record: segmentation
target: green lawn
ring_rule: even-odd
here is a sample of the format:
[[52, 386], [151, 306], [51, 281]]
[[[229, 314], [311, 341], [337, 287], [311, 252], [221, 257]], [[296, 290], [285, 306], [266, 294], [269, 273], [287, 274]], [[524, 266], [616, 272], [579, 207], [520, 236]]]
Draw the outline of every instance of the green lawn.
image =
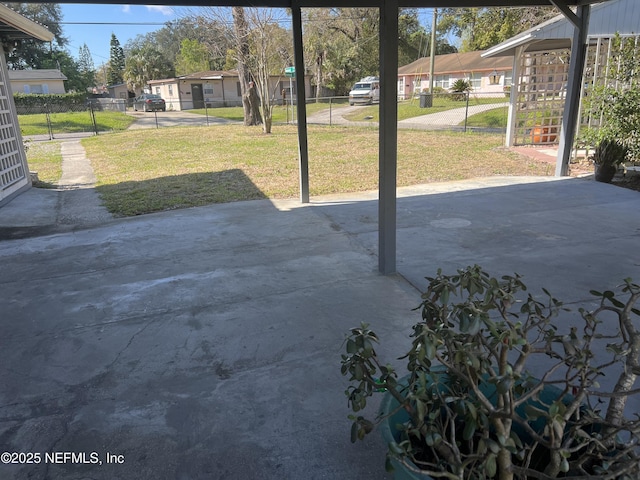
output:
[[[54, 113], [49, 115], [50, 120], [52, 127], [54, 133], [64, 132], [67, 133], [90, 132], [94, 131], [91, 115], [89, 111], [76, 112]], [[126, 130], [136, 119], [121, 112], [107, 111], [96, 111], [95, 114], [96, 123], [98, 130], [103, 132], [110, 131], [116, 132]], [[19, 115], [18, 120], [21, 130], [23, 136], [48, 134], [49, 132], [46, 114], [31, 114], [27, 115]]]
[[[299, 194], [298, 154], [296, 127], [287, 125], [276, 126], [270, 135], [263, 134], [261, 128], [238, 125], [218, 125], [214, 127], [184, 127], [145, 131], [145, 135], [132, 131], [88, 138], [81, 140], [98, 178], [98, 189], [107, 208], [116, 215], [135, 215], [158, 211], [224, 202], [262, 198], [296, 198]], [[402, 186], [496, 175], [552, 175], [554, 170], [547, 165], [520, 157], [501, 148], [504, 139], [500, 136], [443, 132], [399, 130], [398, 135], [398, 185]], [[376, 190], [378, 186], [378, 132], [369, 128], [309, 126], [310, 195]]]
[[55, 188], [62, 175], [62, 157], [60, 149], [60, 142], [56, 141], [50, 142], [27, 142], [27, 159], [30, 171], [38, 173], [39, 182], [33, 185], [41, 188]]
[[[466, 101], [454, 100], [451, 95], [441, 96], [436, 95], [433, 99], [431, 108], [420, 108], [420, 102], [418, 98], [410, 100], [404, 101], [398, 103], [398, 120], [403, 120], [418, 116], [441, 112], [457, 108], [464, 108], [466, 105]], [[368, 121], [375, 122], [379, 122], [379, 105], [373, 105], [360, 107], [356, 112], [343, 116], [346, 120], [359, 122]], [[469, 101], [469, 105], [477, 105], [486, 104], [503, 103], [508, 100], [502, 97], [485, 97], [475, 98], [472, 96]]]
[[[188, 113], [192, 113], [212, 116], [222, 118], [233, 121], [243, 122], [243, 107], [217, 107], [219, 108], [198, 109], [188, 110]], [[273, 123], [284, 123], [297, 117], [297, 106], [274, 106], [273, 114]], [[314, 103], [307, 103], [306, 108], [307, 116], [320, 111], [329, 108], [329, 103]], [[343, 106], [347, 101], [346, 100], [337, 103]]]
[[506, 128], [508, 116], [508, 112], [506, 107], [501, 107], [476, 114], [468, 117], [466, 124], [469, 127], [478, 127], [501, 128]]

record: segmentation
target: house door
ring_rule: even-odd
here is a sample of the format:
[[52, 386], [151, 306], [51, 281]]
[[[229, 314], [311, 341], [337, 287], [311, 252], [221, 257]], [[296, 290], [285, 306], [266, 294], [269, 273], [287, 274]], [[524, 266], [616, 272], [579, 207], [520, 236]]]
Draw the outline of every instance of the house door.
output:
[[205, 108], [203, 92], [203, 88], [202, 84], [192, 84], [191, 88], [192, 94], [192, 98], [194, 109]]

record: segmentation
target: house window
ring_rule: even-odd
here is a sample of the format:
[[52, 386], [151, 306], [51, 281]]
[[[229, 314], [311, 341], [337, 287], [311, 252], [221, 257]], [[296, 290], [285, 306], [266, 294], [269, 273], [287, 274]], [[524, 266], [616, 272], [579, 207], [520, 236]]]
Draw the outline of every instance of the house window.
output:
[[511, 86], [513, 82], [513, 80], [512, 71], [507, 71], [506, 73], [505, 71], [505, 76], [504, 85], [507, 86]]
[[492, 85], [499, 85], [500, 83], [501, 74], [495, 70], [493, 70], [489, 75], [489, 84]]
[[204, 95], [206, 95], [213, 96], [214, 92], [213, 87], [213, 85], [209, 83], [207, 83], [203, 85], [203, 91]]
[[173, 85], [169, 84], [171, 85], [168, 85], [168, 93], [171, 98], [173, 95]]
[[479, 73], [473, 73], [469, 75], [468, 79], [473, 89], [480, 89], [481, 87], [482, 81], [481, 83], [482, 75]]
[[41, 94], [47, 94], [49, 93], [48, 86], [47, 84], [34, 84], [30, 85], [24, 85], [24, 93]]
[[438, 87], [446, 89], [449, 89], [450, 85], [450, 76], [448, 75], [435, 75], [434, 78], [434, 87]]
[[161, 91], [160, 87], [156, 86], [158, 87], [155, 87], [155, 93], [158, 95], [160, 95]]

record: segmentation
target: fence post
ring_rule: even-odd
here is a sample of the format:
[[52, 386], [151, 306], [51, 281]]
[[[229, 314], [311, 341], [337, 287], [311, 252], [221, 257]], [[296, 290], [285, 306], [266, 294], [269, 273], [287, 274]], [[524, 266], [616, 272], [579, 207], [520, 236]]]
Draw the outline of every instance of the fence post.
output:
[[97, 122], [95, 117], [95, 113], [92, 102], [90, 102], [89, 105], [90, 111], [90, 115], [91, 117], [94, 130], [96, 136], [98, 135], [98, 131]]
[[467, 132], [467, 126], [468, 114], [469, 104], [470, 92], [467, 91], [466, 94], [466, 100], [465, 115], [464, 128], [464, 132]]
[[206, 103], [205, 101], [205, 109], [206, 125], [209, 126], [208, 106], [208, 105], [207, 101]]
[[157, 110], [153, 109], [155, 110], [153, 110], [155, 118], [156, 128], [159, 129], [158, 119], [157, 114]]
[[329, 110], [329, 125], [332, 126], [332, 103], [333, 97], [330, 97], [329, 100], [330, 107]]
[[53, 134], [51, 121], [50, 117], [49, 106], [46, 102], [44, 105], [45, 111], [45, 116], [47, 124], [48, 131], [50, 139], [51, 140], [53, 140]]

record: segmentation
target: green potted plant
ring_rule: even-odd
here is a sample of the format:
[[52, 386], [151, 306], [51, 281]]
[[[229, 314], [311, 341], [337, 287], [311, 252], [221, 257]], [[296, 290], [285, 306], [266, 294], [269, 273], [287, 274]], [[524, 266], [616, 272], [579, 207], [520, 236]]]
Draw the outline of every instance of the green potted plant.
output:
[[[395, 471], [396, 479], [516, 480], [529, 479], [630, 480], [640, 478], [640, 417], [627, 418], [624, 411], [629, 397], [639, 394], [635, 384], [640, 367], [640, 311], [634, 307], [640, 296], [640, 286], [627, 279], [618, 291], [593, 292], [600, 304], [594, 311], [578, 309], [579, 324], [564, 328], [571, 313], [544, 289], [543, 300], [526, 293], [526, 287], [519, 275], [494, 278], [476, 265], [445, 276], [440, 270], [430, 281], [420, 304], [421, 319], [413, 325], [409, 348], [403, 357], [409, 374], [399, 379], [395, 366], [381, 362], [375, 348], [380, 338], [365, 324], [351, 330], [346, 340], [346, 353], [342, 355], [342, 374], [351, 377], [346, 393], [352, 411], [352, 442], [362, 438], [379, 424], [388, 444], [387, 469]], [[378, 417], [372, 420], [360, 414], [371, 397], [385, 391]], [[609, 390], [598, 385], [604, 377], [616, 380]]]
[[595, 180], [607, 183], [611, 182], [618, 168], [626, 159], [628, 152], [627, 147], [621, 142], [614, 139], [605, 138], [599, 141], [596, 146], [593, 155], [590, 156], [590, 160], [594, 163], [595, 171]]

